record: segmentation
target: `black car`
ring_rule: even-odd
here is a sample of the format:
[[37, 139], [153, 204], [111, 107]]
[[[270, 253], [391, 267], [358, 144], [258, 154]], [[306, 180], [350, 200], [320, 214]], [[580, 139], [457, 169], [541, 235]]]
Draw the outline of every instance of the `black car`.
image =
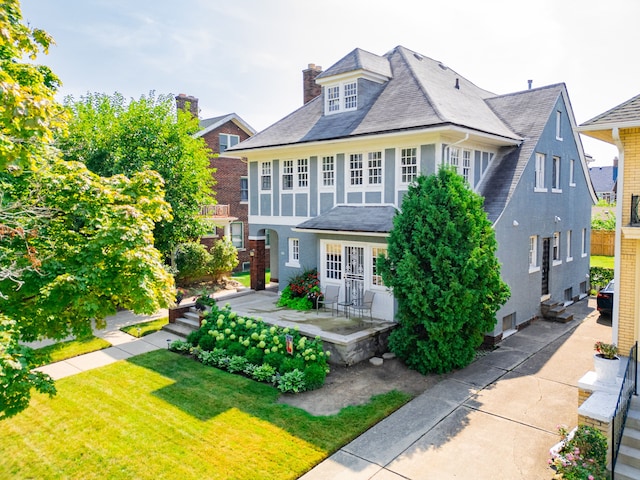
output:
[[606, 315], [611, 315], [613, 307], [614, 287], [614, 279], [609, 284], [598, 292], [597, 297], [597, 309], [601, 314]]

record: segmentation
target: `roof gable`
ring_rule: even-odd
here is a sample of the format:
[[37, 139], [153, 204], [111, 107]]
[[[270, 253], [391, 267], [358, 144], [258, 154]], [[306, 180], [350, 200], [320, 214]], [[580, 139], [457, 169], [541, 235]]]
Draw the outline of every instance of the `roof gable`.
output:
[[330, 77], [335, 77], [347, 73], [358, 71], [366, 72], [383, 77], [391, 78], [392, 74], [390, 65], [387, 59], [361, 49], [356, 48], [328, 69], [317, 76], [316, 81], [321, 80], [317, 83], [323, 83], [323, 79], [325, 80]]
[[198, 137], [203, 136], [230, 121], [237, 125], [241, 129], [246, 132], [250, 136], [255, 135], [256, 131], [240, 117], [235, 113], [230, 113], [225, 115], [214, 117], [207, 119], [200, 120], [199, 124], [201, 129], [193, 136]]

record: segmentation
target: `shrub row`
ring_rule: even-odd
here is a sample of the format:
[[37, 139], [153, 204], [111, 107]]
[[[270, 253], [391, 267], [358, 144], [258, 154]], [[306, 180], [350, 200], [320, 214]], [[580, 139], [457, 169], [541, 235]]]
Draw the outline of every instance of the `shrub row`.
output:
[[272, 383], [282, 392], [298, 392], [320, 388], [324, 383], [326, 375], [329, 371], [327, 359], [329, 352], [324, 352], [322, 343], [318, 336], [314, 340], [303, 336], [295, 329], [277, 327], [268, 325], [260, 319], [238, 316], [227, 304], [223, 309], [213, 306], [213, 310], [205, 315], [200, 329], [191, 333], [185, 342], [173, 342], [170, 346], [170, 350], [191, 354], [204, 364], [214, 366], [235, 373], [240, 373], [259, 381]]
[[590, 284], [592, 288], [596, 288], [599, 286], [603, 287], [607, 285], [609, 281], [613, 280], [614, 274], [614, 270], [612, 269], [600, 267], [590, 267]]

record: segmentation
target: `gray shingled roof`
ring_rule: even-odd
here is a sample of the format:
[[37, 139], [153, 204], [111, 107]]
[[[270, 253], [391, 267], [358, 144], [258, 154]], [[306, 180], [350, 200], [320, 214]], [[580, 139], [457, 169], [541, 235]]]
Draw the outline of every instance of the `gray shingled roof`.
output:
[[640, 95], [637, 95], [629, 100], [583, 123], [581, 127], [605, 125], [634, 122], [640, 125]]
[[393, 227], [393, 218], [397, 212], [394, 206], [371, 206], [337, 206], [326, 213], [310, 219], [298, 225], [296, 228], [308, 230], [339, 231], [345, 231], [371, 233], [389, 233]]
[[542, 132], [553, 112], [559, 97], [566, 88], [563, 83], [491, 98], [487, 99], [487, 103], [501, 120], [518, 134], [525, 139], [518, 147], [503, 147], [490, 166], [482, 182], [479, 186], [478, 191], [485, 199], [484, 207], [490, 221], [495, 222], [499, 217], [512, 195], [532, 154]]
[[358, 48], [356, 48], [327, 70], [315, 77], [320, 79], [358, 70], [363, 70], [385, 76], [389, 78], [392, 76], [391, 69], [388, 59]]
[[400, 46], [374, 61], [375, 55], [356, 49], [325, 72], [325, 78], [349, 68], [365, 65], [370, 69], [381, 67], [385, 62], [390, 65], [392, 76], [382, 87], [381, 92], [366, 105], [359, 105], [358, 110], [324, 117], [322, 97], [318, 97], [271, 126], [230, 149], [239, 151], [331, 139], [448, 125], [460, 126], [517, 141], [521, 138], [499, 119], [484, 100], [495, 95], [478, 87], [440, 62]]
[[598, 167], [589, 167], [589, 173], [593, 185], [596, 192], [613, 192], [615, 183], [614, 175], [616, 172], [616, 167], [612, 166], [602, 166]]

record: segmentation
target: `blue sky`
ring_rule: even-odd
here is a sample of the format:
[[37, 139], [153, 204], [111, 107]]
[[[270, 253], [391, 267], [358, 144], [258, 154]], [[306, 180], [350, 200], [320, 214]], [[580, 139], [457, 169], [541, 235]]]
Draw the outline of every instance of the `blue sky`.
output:
[[[528, 79], [532, 79], [534, 88], [563, 81], [567, 86], [578, 125], [640, 93], [640, 63], [636, 52], [640, 41], [640, 2], [636, 0], [420, 0], [319, 0], [315, 2], [304, 0], [22, 0], [23, 20], [52, 34], [57, 44], [37, 61], [49, 65], [62, 80], [61, 99], [68, 94], [78, 98], [87, 92], [116, 93], [135, 99], [153, 90], [158, 94], [186, 94], [198, 97], [202, 118], [235, 112], [259, 132], [302, 105], [302, 71], [311, 62], [326, 69], [357, 47], [381, 55], [399, 44], [442, 62], [483, 89], [502, 94], [526, 89]], [[584, 152], [594, 156], [598, 165], [609, 164], [618, 151], [610, 145], [583, 137]]]

